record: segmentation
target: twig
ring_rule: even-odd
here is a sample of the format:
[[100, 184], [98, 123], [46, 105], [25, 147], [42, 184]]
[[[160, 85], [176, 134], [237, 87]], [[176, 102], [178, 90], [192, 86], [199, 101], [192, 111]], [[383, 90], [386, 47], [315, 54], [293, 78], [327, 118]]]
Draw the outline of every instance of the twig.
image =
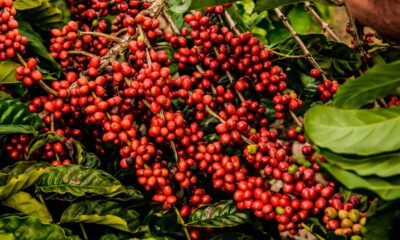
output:
[[236, 28], [236, 24], [231, 17], [226, 9], [224, 11], [224, 16], [227, 21], [228, 24], [231, 30], [232, 30], [236, 33], [234, 34], [240, 35], [240, 31]]
[[93, 58], [94, 57], [96, 57], [96, 55], [85, 51], [75, 50], [71, 50], [66, 52], [69, 54], [82, 55]]
[[187, 229], [184, 221], [181, 215], [180, 214], [179, 210], [175, 207], [174, 206], [174, 210], [177, 216], [178, 222], [180, 224], [181, 224], [185, 234], [185, 236], [187, 240], [191, 240], [190, 234], [189, 233]]
[[102, 37], [109, 39], [118, 43], [119, 43], [123, 40], [121, 38], [111, 35], [99, 32], [89, 32], [81, 31], [83, 32], [78, 32], [79, 35], [89, 35], [93, 36]]
[[348, 17], [350, 28], [351, 35], [353, 36], [355, 46], [358, 52], [360, 53], [365, 66], [368, 68], [368, 62], [366, 57], [367, 53], [366, 54], [364, 47], [363, 49], [363, 44], [358, 32], [354, 17], [351, 14], [346, 5], [344, 5], [346, 13]]
[[88, 240], [89, 239], [86, 232], [84, 227], [82, 223], [79, 223], [83, 236], [85, 240]]
[[332, 26], [323, 20], [318, 14], [315, 10], [310, 2], [307, 1], [304, 3], [306, 11], [310, 13], [315, 20], [319, 23], [323, 31], [328, 33], [334, 40], [340, 42], [340, 40], [337, 35], [333, 32]]
[[281, 56], [282, 58], [280, 59], [289, 59], [287, 58], [294, 59], [304, 58], [307, 56], [303, 55], [290, 55], [281, 53], [274, 50], [271, 50], [274, 55]]
[[304, 43], [290, 24], [286, 16], [282, 13], [280, 9], [276, 8], [274, 10], [277, 15], [281, 20], [282, 22], [289, 31], [292, 37], [297, 43], [300, 47], [304, 53], [306, 58], [311, 65], [315, 68], [321, 72], [321, 75], [323, 79], [324, 80], [328, 79], [327, 78], [324, 73], [324, 72], [312, 55]]
[[179, 35], [180, 35], [180, 32], [174, 22], [172, 18], [166, 9], [164, 7], [163, 12], [163, 14], [167, 21], [170, 25], [174, 33], [174, 34]]
[[301, 121], [300, 120], [292, 110], [289, 110], [289, 113], [294, 120], [297, 124], [298, 126], [303, 127], [303, 125]]
[[44, 81], [41, 80], [37, 82], [39, 83], [39, 84], [46, 92], [55, 96], [58, 96], [58, 93], [53, 89], [47, 85]]

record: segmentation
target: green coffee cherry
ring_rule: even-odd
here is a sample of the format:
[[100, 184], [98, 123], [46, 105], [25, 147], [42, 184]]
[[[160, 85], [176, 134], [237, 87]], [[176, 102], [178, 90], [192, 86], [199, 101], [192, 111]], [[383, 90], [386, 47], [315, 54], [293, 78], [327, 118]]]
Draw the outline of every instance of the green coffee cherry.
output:
[[298, 169], [298, 166], [295, 164], [293, 164], [289, 166], [288, 169], [288, 173], [292, 175], [296, 173]]
[[343, 219], [341, 222], [341, 227], [346, 228], [351, 228], [353, 226], [353, 222], [349, 219]]
[[361, 218], [359, 222], [361, 225], [365, 225], [367, 220], [366, 217], [362, 217], [364, 218]]
[[358, 223], [360, 220], [360, 212], [358, 210], [354, 209], [352, 209], [351, 211], [350, 209], [348, 216], [353, 222], [354, 223]]
[[279, 215], [284, 215], [285, 213], [285, 212], [284, 208], [283, 208], [279, 206], [275, 208], [275, 212]]
[[357, 235], [352, 235], [354, 236], [351, 236], [350, 240], [362, 240], [363, 238], [361, 236]]
[[348, 218], [348, 212], [345, 210], [339, 210], [338, 212], [338, 216], [340, 220], [344, 220], [344, 219]]
[[249, 145], [247, 147], [247, 152], [250, 154], [256, 154], [257, 152], [257, 147], [258, 149], [257, 145], [253, 144]]

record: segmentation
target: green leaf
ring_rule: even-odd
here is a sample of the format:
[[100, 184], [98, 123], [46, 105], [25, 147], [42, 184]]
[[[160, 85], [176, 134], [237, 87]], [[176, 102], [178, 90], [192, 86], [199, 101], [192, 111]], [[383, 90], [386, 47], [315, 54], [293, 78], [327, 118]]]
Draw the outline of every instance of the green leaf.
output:
[[347, 110], [324, 106], [315, 106], [307, 111], [305, 118], [305, 129], [310, 140], [317, 145], [321, 147], [326, 148], [336, 153], [349, 154], [355, 154], [363, 156], [393, 151], [400, 149], [400, 140], [399, 136], [400, 130], [400, 107], [396, 107], [385, 109], [379, 109]]
[[256, 5], [254, 11], [256, 12], [260, 12], [262, 11], [271, 9], [286, 5], [292, 4], [300, 2], [302, 2], [305, 0], [258, 0], [256, 3]]
[[146, 236], [139, 238], [132, 238], [132, 240], [174, 240], [174, 238], [171, 238], [167, 236], [160, 236], [150, 235], [146, 235]]
[[172, 12], [177, 14], [181, 14], [189, 10], [189, 8], [191, 4], [192, 0], [188, 0], [183, 3], [179, 0], [170, 0], [172, 1], [168, 1], [168, 9]]
[[140, 192], [131, 187], [125, 187], [115, 178], [107, 172], [101, 170], [88, 168], [78, 165], [66, 165], [64, 166], [54, 167], [48, 172], [41, 177], [37, 184], [38, 190], [45, 193], [52, 193], [57, 195], [50, 196], [50, 198], [69, 200], [73, 200], [79, 197], [88, 196], [101, 196], [118, 199], [127, 200], [138, 200], [143, 198]]
[[377, 99], [396, 92], [396, 88], [400, 86], [400, 77], [399, 73], [400, 65], [400, 61], [388, 64], [379, 64], [370, 69], [362, 76], [354, 80], [348, 80], [342, 85], [340, 87], [337, 93], [334, 97], [333, 103], [336, 107], [349, 109], [350, 108], [358, 108]]
[[32, 24], [33, 27], [39, 29], [48, 31], [54, 28], [61, 28], [65, 24], [64, 20], [68, 20], [64, 16], [61, 10], [50, 2], [46, 0], [47, 1], [42, 1], [40, 5], [36, 7], [32, 8], [30, 7], [18, 12], [19, 16], [28, 22]]
[[296, 32], [300, 34], [304, 34], [312, 32], [319, 32], [320, 27], [319, 26], [314, 20], [308, 12], [304, 10], [304, 5], [299, 4], [295, 6], [288, 12], [287, 17], [291, 22], [292, 26]]
[[100, 240], [123, 240], [132, 239], [128, 236], [130, 235], [123, 234], [121, 233], [116, 234], [111, 233], [107, 234], [106, 234], [102, 236], [101, 236]]
[[400, 204], [395, 202], [390, 202], [381, 206], [377, 209], [375, 213], [368, 215], [366, 227], [368, 232], [365, 235], [365, 240], [390, 239], [395, 239], [399, 236], [396, 234], [396, 230], [400, 227], [399, 221], [400, 217]]
[[0, 92], [0, 101], [9, 100], [13, 99], [13, 97], [9, 94], [5, 92], [1, 91]]
[[391, 177], [396, 175], [400, 175], [400, 152], [390, 153], [386, 154], [382, 154], [371, 156], [362, 157], [349, 155], [339, 155], [325, 149], [320, 149], [320, 153], [327, 159], [329, 163], [334, 164], [345, 170], [350, 170], [355, 172], [361, 176], [369, 176], [374, 175], [385, 178], [387, 177]]
[[13, 234], [11, 233], [7, 233], [1, 230], [0, 231], [0, 239], [5, 240], [15, 240], [15, 238]]
[[1, 169], [0, 174], [0, 200], [5, 199], [11, 196], [19, 191], [32, 185], [38, 180], [41, 175], [49, 171], [49, 164], [44, 162], [27, 162], [21, 161], [11, 165], [10, 165], [5, 168]]
[[[312, 55], [326, 73], [334, 78], [346, 78], [354, 75], [358, 70], [362, 63], [359, 55], [352, 49], [345, 44], [334, 41], [329, 41], [324, 34], [298, 34]], [[295, 55], [304, 55], [303, 51], [294, 39], [290, 35], [287, 38], [272, 46], [273, 49], [284, 54]], [[311, 66], [303, 57], [298, 59], [285, 59], [275, 62], [280, 63], [289, 64], [309, 75], [309, 70]]]
[[211, 240], [254, 240], [255, 238], [246, 234], [239, 232], [226, 232], [228, 233], [223, 233], [217, 236], [212, 238]]
[[232, 200], [224, 200], [214, 204], [205, 205], [195, 209], [193, 213], [189, 217], [189, 222], [186, 224], [191, 227], [217, 228], [233, 227], [246, 223], [249, 219], [248, 213], [241, 211], [237, 208]]
[[9, 59], [5, 61], [0, 61], [0, 84], [9, 84], [22, 83], [16, 79], [16, 68], [21, 65]]
[[65, 231], [66, 230], [55, 224], [45, 224], [41, 223], [39, 218], [31, 216], [27, 216], [23, 217], [12, 215], [4, 215], [0, 217], [0, 231], [7, 233], [12, 234], [15, 239], [24, 240], [66, 240], [81, 239], [76, 236], [68, 236]]
[[53, 5], [61, 10], [63, 15], [63, 21], [66, 23], [70, 21], [71, 19], [71, 14], [70, 10], [66, 1], [62, 0], [50, 0], [50, 1]]
[[202, 9], [208, 7], [220, 5], [224, 4], [229, 3], [235, 2], [235, 0], [212, 0], [204, 1], [192, 0], [189, 9]]
[[[49, 52], [47, 48], [43, 43], [44, 41], [40, 35], [33, 29], [30, 23], [21, 19], [18, 19], [19, 24], [18, 28], [22, 36], [26, 36], [29, 40], [27, 47], [27, 50], [34, 55], [39, 56], [43, 62], [38, 64], [47, 69], [52, 69], [57, 71], [56, 77], [60, 77], [61, 71], [61, 66], [57, 63]], [[51, 75], [47, 74], [46, 75], [44, 71], [44, 80], [56, 80], [55, 78], [51, 78]]]
[[46, 134], [42, 134], [36, 137], [31, 141], [29, 146], [28, 149], [27, 159], [37, 150], [44, 146], [45, 144], [54, 142], [59, 141], [61, 141], [65, 139], [66, 138], [62, 136], [54, 133], [44, 133]]
[[89, 152], [88, 153], [82, 143], [76, 140], [74, 142], [76, 152], [75, 155], [75, 159], [78, 165], [81, 165], [87, 167], [94, 168], [98, 168], [100, 165], [100, 158], [93, 153]]
[[124, 231], [129, 232], [137, 232], [142, 229], [139, 229], [140, 223], [140, 215], [135, 211], [131, 209], [128, 209], [115, 202], [110, 201], [96, 200], [86, 200], [73, 204], [64, 211], [59, 222], [64, 223], [89, 223], [105, 225], [114, 228]]
[[13, 6], [16, 10], [26, 10], [38, 7], [42, 4], [42, 0], [15, 0]]
[[37, 128], [44, 126], [43, 122], [37, 114], [30, 113], [27, 106], [23, 103], [17, 100], [6, 100], [0, 102], [0, 134], [15, 133], [30, 133], [37, 134]]
[[374, 193], [380, 197], [381, 199], [390, 201], [400, 198], [400, 176], [395, 177], [382, 179], [378, 177], [373, 176], [367, 177], [362, 177], [352, 172], [341, 169], [340, 168], [330, 164], [320, 162], [319, 164], [323, 170], [333, 177], [345, 187], [351, 190], [363, 192], [370, 192]]
[[20, 191], [16, 193], [8, 198], [3, 200], [1, 203], [6, 206], [17, 210], [27, 215], [34, 216], [38, 217], [42, 223], [51, 223], [53, 220], [51, 215], [48, 210], [46, 206], [38, 201], [34, 198], [28, 193]]

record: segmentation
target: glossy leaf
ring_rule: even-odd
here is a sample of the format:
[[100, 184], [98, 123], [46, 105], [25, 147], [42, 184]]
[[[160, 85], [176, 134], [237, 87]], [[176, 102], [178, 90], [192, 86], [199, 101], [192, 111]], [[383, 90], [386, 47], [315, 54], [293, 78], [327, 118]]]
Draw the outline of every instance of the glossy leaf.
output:
[[144, 198], [138, 191], [131, 187], [125, 187], [115, 178], [107, 172], [101, 170], [88, 168], [77, 165], [63, 165], [65, 166], [54, 167], [48, 172], [41, 177], [37, 184], [38, 190], [42, 192], [56, 194], [49, 197], [50, 198], [69, 200], [73, 200], [78, 197], [89, 196], [101, 196], [125, 200], [136, 200]]
[[53, 220], [51, 215], [48, 210], [46, 206], [34, 198], [28, 193], [20, 191], [14, 194], [8, 198], [3, 200], [1, 203], [6, 206], [17, 210], [27, 215], [38, 217], [42, 223], [51, 223]]
[[[330, 41], [322, 34], [299, 34], [299, 36], [303, 41], [312, 55], [326, 73], [334, 78], [339, 78], [350, 77], [356, 73], [361, 65], [361, 60], [359, 55], [352, 49], [345, 44], [334, 41]], [[295, 40], [290, 36], [271, 47], [275, 50], [282, 53], [292, 55], [304, 55], [304, 53]], [[298, 59], [284, 59], [275, 62], [280, 63], [289, 64], [305, 73], [309, 74], [310, 68], [312, 67], [303, 57]]]
[[376, 109], [350, 110], [346, 110], [325, 106], [315, 106], [307, 111], [305, 118], [305, 129], [310, 140], [315, 144], [321, 147], [326, 148], [336, 153], [351, 154], [355, 154], [364, 156], [399, 150], [400, 148], [400, 140], [399, 136], [400, 130], [400, 107], [396, 107], [385, 109]]
[[271, 9], [286, 5], [292, 4], [300, 2], [304, 2], [301, 0], [258, 0], [256, 3], [256, 5], [254, 11], [256, 12], [260, 12], [262, 11]]
[[5, 240], [15, 240], [15, 238], [13, 234], [11, 233], [7, 233], [1, 230], [0, 231], [0, 239]]
[[202, 9], [208, 7], [220, 5], [224, 4], [229, 3], [235, 2], [235, 0], [212, 0], [204, 1], [192, 0], [189, 9]]
[[68, 236], [63, 228], [55, 224], [43, 224], [38, 217], [28, 216], [23, 217], [12, 215], [4, 215], [0, 217], [0, 231], [7, 233], [12, 234], [15, 239], [24, 240], [68, 240], [81, 239], [76, 236]]
[[16, 68], [21, 65], [11, 60], [7, 60], [5, 61], [0, 61], [0, 84], [16, 84], [16, 83], [20, 84], [21, 82], [16, 79]]
[[223, 233], [217, 236], [212, 238], [211, 240], [245, 240], [256, 240], [253, 237], [243, 233], [239, 232], [226, 232], [228, 233]]
[[55, 27], [61, 27], [65, 24], [64, 20], [64, 16], [61, 10], [50, 2], [48, 1], [41, 1], [41, 4], [36, 7], [29, 6], [19, 10], [25, 10], [19, 12], [20, 16], [25, 20], [31, 23], [35, 27], [33, 28], [38, 28], [42, 30], [50, 30]]
[[44, 133], [46, 134], [42, 134], [33, 139], [30, 143], [28, 150], [27, 158], [29, 159], [30, 156], [37, 150], [44, 146], [45, 144], [54, 142], [59, 141], [61, 141], [65, 139], [63, 136], [53, 133]]
[[9, 100], [13, 99], [13, 97], [9, 94], [5, 92], [0, 91], [0, 101]]
[[174, 240], [174, 238], [171, 238], [167, 236], [160, 236], [150, 235], [146, 235], [146, 236], [138, 238], [132, 238], [132, 240]]
[[170, 0], [172, 1], [168, 1], [168, 9], [172, 12], [178, 14], [182, 14], [187, 11], [188, 11], [191, 4], [192, 0], [188, 0], [183, 3], [181, 2], [183, 1], [175, 0]]
[[366, 177], [362, 177], [353, 172], [347, 171], [333, 165], [326, 163], [320, 163], [321, 168], [330, 175], [332, 176], [345, 187], [351, 190], [365, 192], [370, 192], [374, 193], [384, 200], [395, 200], [400, 198], [400, 176], [389, 178], [385, 178], [385, 179], [373, 176]]
[[25, 104], [17, 100], [6, 100], [0, 102], [0, 134], [17, 133], [31, 133], [36, 134], [38, 128], [44, 125], [42, 121], [38, 115], [30, 112]]
[[106, 234], [100, 237], [100, 240], [124, 240], [131, 239], [128, 235], [120, 233], [116, 234], [112, 233], [107, 233], [109, 234]]
[[[48, 50], [48, 48], [43, 44], [44, 40], [42, 38], [32, 27], [30, 23], [21, 19], [18, 19], [19, 24], [18, 28], [21, 35], [26, 36], [29, 40], [27, 47], [28, 51], [36, 56], [40, 57], [43, 62], [38, 64], [46, 69], [51, 69], [57, 71], [57, 77], [60, 77], [61, 68], [59, 64], [57, 63]], [[43, 77], [44, 80], [55, 80], [57, 79], [48, 74], [44, 74]]]
[[0, 200], [8, 198], [19, 191], [32, 185], [38, 180], [41, 175], [49, 171], [49, 164], [44, 162], [28, 162], [20, 161], [12, 165], [10, 165], [5, 168], [1, 169], [0, 174]]
[[104, 225], [124, 231], [129, 232], [137, 232], [141, 230], [139, 228], [140, 224], [140, 215], [135, 211], [131, 209], [128, 209], [115, 202], [110, 201], [94, 200], [86, 200], [76, 203], [75, 203], [68, 207], [63, 213], [60, 220], [61, 223], [88, 223]]
[[25, 10], [34, 8], [38, 7], [42, 4], [42, 0], [15, 0], [13, 6], [16, 10]]
[[369, 214], [367, 220], [366, 229], [367, 227], [367, 232], [365, 235], [365, 240], [388, 239], [395, 239], [399, 236], [394, 231], [400, 227], [399, 221], [400, 219], [400, 204], [395, 202], [390, 202], [385, 204], [380, 205], [373, 214]]
[[334, 97], [333, 103], [336, 107], [349, 109], [350, 108], [358, 108], [368, 103], [372, 102], [378, 98], [383, 97], [396, 92], [396, 88], [400, 86], [400, 78], [399, 74], [400, 64], [400, 60], [394, 63], [377, 65], [370, 69], [362, 76], [354, 80], [348, 80], [342, 85], [340, 87], [337, 93]]
[[248, 213], [241, 211], [236, 207], [235, 203], [231, 200], [224, 200], [214, 204], [205, 205], [198, 208], [189, 216], [189, 220], [187, 225], [193, 227], [218, 228], [231, 227], [240, 225], [247, 222], [249, 218]]
[[89, 152], [88, 153], [82, 143], [76, 140], [74, 142], [75, 150], [74, 157], [78, 165], [81, 165], [87, 167], [94, 168], [98, 168], [100, 165], [100, 158], [93, 153]]
[[374, 175], [385, 178], [386, 177], [391, 177], [396, 175], [400, 175], [400, 154], [399, 152], [369, 156], [363, 157], [347, 155], [339, 155], [325, 149], [320, 149], [320, 153], [327, 159], [329, 163], [334, 164], [345, 170], [350, 170], [355, 172], [361, 176], [369, 176]]

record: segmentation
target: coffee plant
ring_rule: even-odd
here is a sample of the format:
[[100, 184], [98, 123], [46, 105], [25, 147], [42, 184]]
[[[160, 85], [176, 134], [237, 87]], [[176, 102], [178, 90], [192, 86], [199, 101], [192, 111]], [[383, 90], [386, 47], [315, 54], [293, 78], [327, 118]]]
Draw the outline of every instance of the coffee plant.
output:
[[[0, 166], [0, 239], [214, 239], [302, 239], [305, 233], [316, 239], [396, 239], [399, 216], [400, 182], [400, 61], [400, 49], [394, 40], [369, 31], [351, 15], [342, 1], [250, 0], [236, 1], [222, 0], [113, 0], [66, 1], [60, 0], [0, 0]], [[347, 9], [348, 25], [341, 31], [353, 39], [350, 44], [342, 43], [329, 24], [334, 8]]]

